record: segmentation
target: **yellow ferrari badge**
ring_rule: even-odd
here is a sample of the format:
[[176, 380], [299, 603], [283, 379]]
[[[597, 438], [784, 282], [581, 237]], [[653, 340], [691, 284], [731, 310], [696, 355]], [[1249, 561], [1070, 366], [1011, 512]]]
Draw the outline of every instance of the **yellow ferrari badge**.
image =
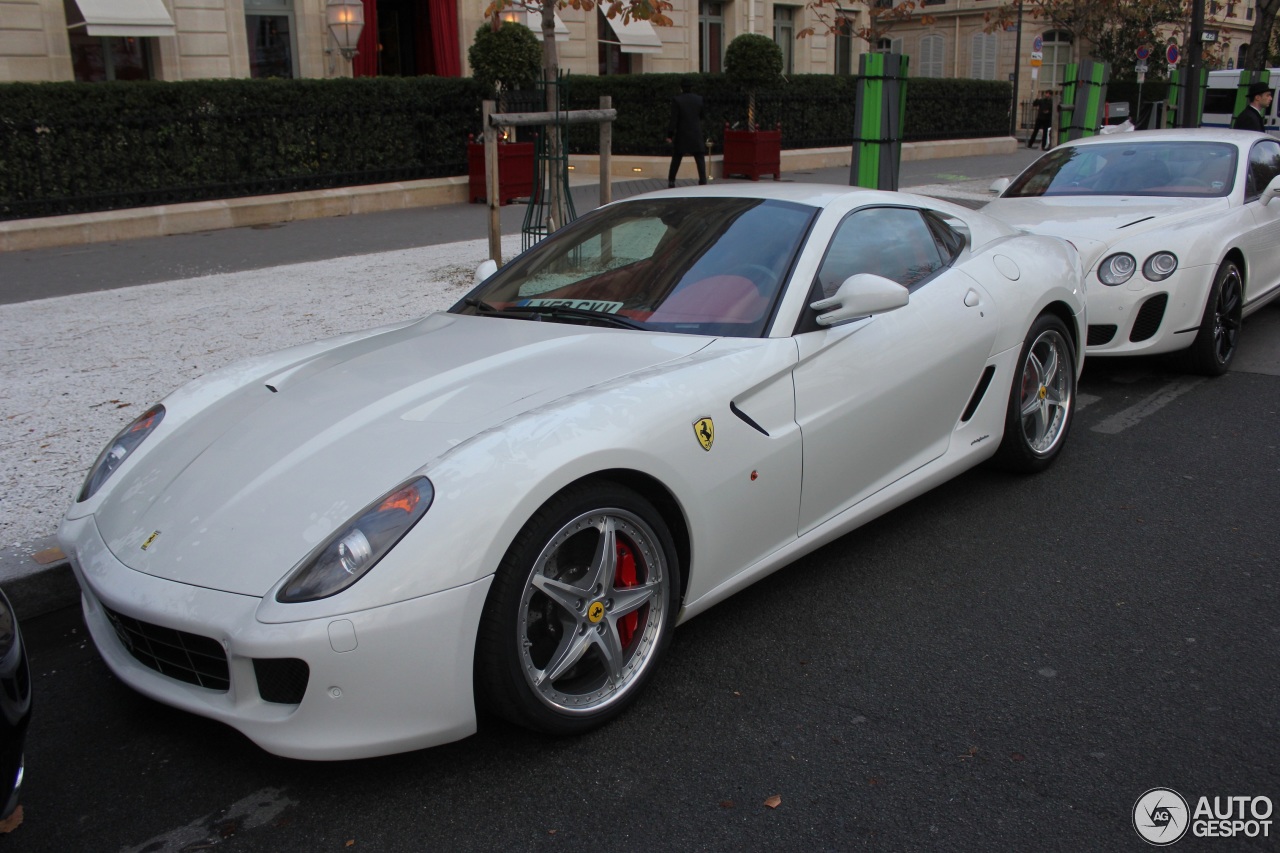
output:
[[1047, 395], [1047, 387], [1042, 385], [1039, 391], [1039, 399], [1042, 400], [1046, 399]]
[[151, 533], [141, 545], [141, 550], [146, 551], [153, 543], [160, 534], [158, 530]]
[[714, 441], [714, 424], [712, 418], [708, 417], [703, 417], [694, 423], [693, 427], [698, 441], [705, 451], [709, 451]]
[[603, 602], [597, 601], [590, 605], [587, 615], [589, 620], [592, 624], [597, 624], [604, 618], [605, 608]]

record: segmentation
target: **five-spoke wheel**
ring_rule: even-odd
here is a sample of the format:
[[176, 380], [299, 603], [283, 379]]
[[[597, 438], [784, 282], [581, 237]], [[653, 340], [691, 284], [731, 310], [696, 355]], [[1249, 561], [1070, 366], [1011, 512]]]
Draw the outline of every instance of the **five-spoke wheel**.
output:
[[1021, 352], [1010, 396], [1004, 435], [995, 460], [1006, 468], [1028, 472], [1038, 471], [1048, 466], [1060, 451], [1065, 441], [1074, 412], [1076, 369], [1075, 349], [1065, 325], [1057, 317], [1046, 314], [1038, 318], [1028, 333]]

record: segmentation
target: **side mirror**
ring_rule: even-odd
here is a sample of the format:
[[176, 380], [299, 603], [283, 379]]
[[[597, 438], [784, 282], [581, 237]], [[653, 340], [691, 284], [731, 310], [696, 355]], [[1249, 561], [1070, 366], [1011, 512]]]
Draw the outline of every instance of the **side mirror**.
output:
[[909, 295], [907, 288], [889, 279], [874, 274], [862, 273], [850, 277], [843, 282], [833, 296], [813, 302], [810, 307], [819, 312], [816, 322], [821, 326], [830, 326], [846, 321], [896, 309], [908, 305]]
[[1280, 175], [1272, 179], [1261, 195], [1261, 201], [1264, 206], [1268, 205], [1272, 200], [1280, 196]]
[[1003, 177], [995, 180], [989, 187], [989, 192], [995, 194], [999, 194], [1009, 187], [1011, 180], [1007, 177]]
[[479, 264], [475, 272], [473, 282], [473, 286], [481, 284], [496, 272], [498, 268], [497, 262], [492, 259], [486, 259]]

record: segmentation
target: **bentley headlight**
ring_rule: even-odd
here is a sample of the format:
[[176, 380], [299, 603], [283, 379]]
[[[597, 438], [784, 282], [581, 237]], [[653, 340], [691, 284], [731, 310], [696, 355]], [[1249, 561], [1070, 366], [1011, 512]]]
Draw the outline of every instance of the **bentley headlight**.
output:
[[1101, 263], [1098, 270], [1098, 278], [1104, 285], [1115, 286], [1123, 284], [1131, 278], [1137, 269], [1136, 259], [1128, 253], [1118, 253], [1107, 257]]
[[161, 405], [157, 404], [146, 411], [121, 431], [105, 448], [94, 463], [83, 485], [77, 502], [82, 502], [92, 497], [138, 446], [150, 435], [163, 419], [166, 409]]
[[1163, 281], [1173, 274], [1178, 266], [1178, 259], [1172, 252], [1163, 251], [1152, 255], [1143, 264], [1143, 274], [1149, 281]]
[[275, 598], [281, 603], [296, 603], [317, 600], [331, 596], [353, 585], [399, 542], [425, 513], [433, 501], [434, 491], [428, 478], [419, 477], [401, 485], [370, 505], [306, 556], [292, 572]]

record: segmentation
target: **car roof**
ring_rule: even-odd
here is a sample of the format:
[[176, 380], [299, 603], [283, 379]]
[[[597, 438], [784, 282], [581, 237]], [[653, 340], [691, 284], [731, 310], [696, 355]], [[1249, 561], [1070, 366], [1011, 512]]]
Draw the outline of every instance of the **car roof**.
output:
[[1094, 136], [1069, 142], [1064, 144], [1078, 147], [1087, 145], [1128, 144], [1139, 142], [1160, 142], [1164, 143], [1189, 142], [1222, 142], [1246, 148], [1261, 139], [1270, 138], [1268, 134], [1259, 132], [1221, 128], [1196, 128], [1192, 129], [1169, 129], [1143, 130]]
[[824, 209], [838, 200], [848, 199], [851, 205], [898, 203], [915, 203], [919, 201], [918, 197], [907, 194], [840, 186], [831, 184], [815, 184], [784, 182], [718, 182], [701, 186], [691, 186], [645, 193], [644, 198], [681, 197], [716, 197], [753, 198], [794, 202]]

